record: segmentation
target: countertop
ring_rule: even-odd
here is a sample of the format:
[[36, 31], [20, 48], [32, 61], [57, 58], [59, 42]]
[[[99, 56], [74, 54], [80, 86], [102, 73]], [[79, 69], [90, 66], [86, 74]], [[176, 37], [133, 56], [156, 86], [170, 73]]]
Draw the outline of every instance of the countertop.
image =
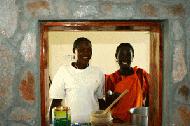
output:
[[[112, 123], [112, 122], [108, 124], [98, 124], [84, 125], [78, 125], [81, 126], [136, 126], [138, 125], [127, 123]], [[51, 126], [53, 126], [53, 124], [48, 125]]]
[[127, 123], [109, 123], [111, 124], [107, 124], [97, 125], [93, 125], [93, 124], [90, 126], [136, 126], [138, 125]]

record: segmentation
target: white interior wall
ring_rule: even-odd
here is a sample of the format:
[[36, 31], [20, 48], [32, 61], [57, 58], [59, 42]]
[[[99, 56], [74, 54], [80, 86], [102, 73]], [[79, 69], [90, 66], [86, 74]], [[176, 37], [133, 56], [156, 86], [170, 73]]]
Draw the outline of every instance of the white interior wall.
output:
[[130, 42], [133, 46], [135, 51], [135, 55], [134, 59], [132, 63], [132, 66], [138, 66], [145, 69], [148, 73], [149, 72], [149, 68], [150, 60], [149, 56], [150, 50], [150, 35], [148, 31], [132, 32], [123, 32], [108, 31], [104, 32], [100, 31], [94, 32], [90, 31], [86, 32], [82, 32], [56, 31], [51, 31], [48, 33], [49, 45], [49, 74], [52, 79], [58, 69], [62, 64], [69, 64], [72, 60], [73, 53], [72, 52], [72, 46], [75, 39], [79, 37], [86, 37], [90, 40], [92, 41], [92, 50], [93, 52], [91, 61], [91, 65], [100, 66], [98, 67], [102, 68], [103, 72], [107, 74], [111, 73], [117, 70], [118, 68], [118, 64], [116, 63], [115, 54], [116, 49], [120, 42]]

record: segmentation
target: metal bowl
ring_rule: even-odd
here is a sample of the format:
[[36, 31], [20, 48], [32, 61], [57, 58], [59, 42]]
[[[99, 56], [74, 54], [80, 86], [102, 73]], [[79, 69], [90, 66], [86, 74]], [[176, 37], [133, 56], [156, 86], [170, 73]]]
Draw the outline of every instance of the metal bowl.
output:
[[148, 114], [149, 108], [147, 107], [140, 107], [136, 108], [132, 108], [129, 110], [132, 115], [132, 121], [131, 119], [132, 123], [133, 124], [140, 126], [148, 126]]

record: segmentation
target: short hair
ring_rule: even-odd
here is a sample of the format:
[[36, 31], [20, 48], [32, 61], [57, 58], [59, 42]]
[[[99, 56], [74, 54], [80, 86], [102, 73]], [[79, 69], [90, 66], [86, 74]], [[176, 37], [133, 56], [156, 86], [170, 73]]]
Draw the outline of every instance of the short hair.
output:
[[88, 39], [84, 37], [79, 37], [81, 38], [78, 38], [74, 41], [73, 46], [73, 53], [74, 53], [76, 48], [78, 48], [79, 44], [83, 42], [89, 42], [87, 43], [91, 44], [91, 41]]
[[119, 50], [123, 47], [130, 48], [131, 49], [133, 54], [132, 54], [134, 58], [134, 50], [133, 46], [129, 43], [120, 43], [119, 47], [118, 45], [117, 47], [115, 55], [116, 60], [117, 58], [117, 54], [118, 56]]

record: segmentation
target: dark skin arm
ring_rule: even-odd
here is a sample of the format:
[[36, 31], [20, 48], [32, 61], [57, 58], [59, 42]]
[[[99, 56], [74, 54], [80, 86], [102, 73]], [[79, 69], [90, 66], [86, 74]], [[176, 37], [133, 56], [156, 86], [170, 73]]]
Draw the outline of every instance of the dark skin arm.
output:
[[100, 110], [104, 110], [116, 99], [117, 99], [118, 96], [119, 98], [120, 93], [113, 93], [112, 95], [108, 95], [107, 93], [105, 101], [104, 99], [98, 99], [99, 105]]
[[62, 99], [53, 99], [50, 107], [49, 118], [50, 123], [52, 123], [52, 110], [53, 108], [61, 105]]
[[[103, 98], [101, 102], [103, 105], [103, 107], [101, 108], [105, 109], [116, 99], [117, 99], [118, 96], [119, 98], [120, 93], [114, 92], [114, 87], [112, 86], [108, 86], [110, 85], [114, 85], [112, 81], [109, 77], [106, 77], [105, 86], [106, 84], [105, 89], [105, 101]], [[106, 88], [107, 86], [111, 88], [108, 89]], [[116, 105], [115, 103], [114, 107]]]
[[101, 110], [105, 110], [107, 106], [105, 100], [103, 99], [98, 99], [99, 105], [99, 109]]
[[[106, 104], [108, 107], [111, 103], [112, 104], [113, 101], [119, 97], [120, 93], [115, 93], [117, 92], [114, 93], [110, 95], [108, 95], [110, 94], [106, 95]], [[117, 103], [114, 105], [115, 106]]]

